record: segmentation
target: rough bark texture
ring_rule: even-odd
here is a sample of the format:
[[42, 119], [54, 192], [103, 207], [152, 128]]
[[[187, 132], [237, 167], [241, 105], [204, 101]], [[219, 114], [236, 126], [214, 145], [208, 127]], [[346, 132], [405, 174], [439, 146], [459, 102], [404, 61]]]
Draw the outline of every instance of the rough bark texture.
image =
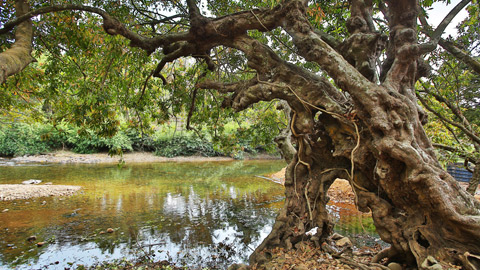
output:
[[[0, 84], [5, 82], [7, 77], [20, 72], [34, 60], [31, 55], [33, 34], [33, 27], [30, 20], [26, 20], [17, 26], [15, 32], [15, 42], [10, 48], [0, 53]], [[29, 6], [26, 0], [19, 0], [15, 2], [16, 14], [18, 17], [23, 15], [29, 11]]]
[[[372, 22], [373, 0], [349, 0], [351, 11], [347, 26], [351, 35], [342, 42], [335, 42], [313, 29], [306, 17], [307, 0], [286, 0], [274, 8], [241, 12], [218, 18], [206, 18], [201, 15], [193, 0], [188, 0], [191, 25], [191, 31], [148, 38], [132, 33], [117, 20], [103, 14], [105, 31], [113, 35], [119, 34], [132, 41], [132, 45], [150, 52], [162, 47], [165, 55], [153, 73], [159, 77], [165, 64], [183, 56], [202, 57], [213, 69], [208, 52], [216, 46], [226, 46], [242, 51], [247, 59], [249, 67], [258, 73], [251, 80], [227, 83], [203, 80], [196, 87], [214, 89], [225, 94], [224, 105], [241, 111], [256, 102], [277, 99], [285, 100], [292, 110], [291, 131], [297, 143], [297, 153], [287, 167], [285, 184], [286, 192], [285, 205], [278, 216], [270, 234], [251, 256], [250, 263], [261, 263], [269, 258], [268, 249], [275, 247], [294, 248], [297, 242], [308, 240], [321, 243], [333, 229], [326, 208], [328, 188], [337, 177], [349, 179], [354, 190], [359, 209], [372, 212], [375, 225], [382, 239], [392, 245], [389, 249], [379, 254], [377, 261], [386, 256], [388, 262], [395, 261], [426, 269], [437, 263], [448, 262], [461, 265], [466, 269], [480, 268], [480, 204], [457, 184], [453, 178], [440, 167], [431, 144], [422, 127], [424, 113], [418, 106], [414, 91], [414, 83], [423, 73], [422, 63], [419, 59], [425, 48], [418, 44], [416, 22], [419, 4], [416, 0], [394, 1], [381, 1], [390, 29], [388, 38], [376, 32]], [[280, 27], [290, 35], [299, 55], [307, 61], [316, 62], [336, 85], [332, 85], [328, 78], [319, 76], [283, 60], [268, 47], [248, 35], [248, 30], [268, 31]], [[379, 75], [375, 64], [386, 45], [386, 56]], [[318, 234], [313, 237], [306, 236], [304, 232], [318, 226]]]
[[472, 195], [475, 195], [477, 189], [480, 182], [480, 160], [478, 160], [475, 162], [475, 166], [472, 177], [470, 180], [469, 185], [467, 188], [467, 192]]
[[275, 137], [275, 142], [282, 156], [288, 164], [293, 160], [297, 152], [292, 143], [291, 139], [292, 135], [291, 126], [291, 120], [292, 122], [291, 114], [292, 112], [287, 102], [285, 101], [280, 101], [277, 109], [283, 111], [287, 117], [288, 121], [288, 125], [281, 130], [280, 134]]

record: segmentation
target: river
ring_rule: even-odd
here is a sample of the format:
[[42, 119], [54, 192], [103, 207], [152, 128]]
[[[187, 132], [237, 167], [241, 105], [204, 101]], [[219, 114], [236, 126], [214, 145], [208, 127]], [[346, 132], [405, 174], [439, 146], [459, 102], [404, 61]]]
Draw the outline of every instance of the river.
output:
[[[0, 201], [0, 211], [9, 208], [8, 212], [0, 213], [0, 269], [61, 269], [95, 265], [105, 261], [146, 258], [157, 260], [168, 260], [180, 265], [208, 267], [223, 269], [232, 263], [245, 262], [252, 251], [269, 233], [277, 211], [283, 206], [284, 190], [281, 185], [256, 177], [279, 171], [286, 163], [278, 161], [243, 161], [128, 164], [121, 167], [113, 164], [75, 165], [44, 165], [0, 166], [0, 184], [17, 184], [29, 179], [38, 179], [55, 184], [83, 186], [81, 192], [71, 197], [54, 197], [12, 201]], [[337, 226], [341, 232], [364, 229], [364, 223], [354, 215], [350, 215], [352, 225]], [[36, 240], [28, 241], [29, 236], [36, 236]], [[45, 242], [41, 247], [36, 246], [38, 242]]]

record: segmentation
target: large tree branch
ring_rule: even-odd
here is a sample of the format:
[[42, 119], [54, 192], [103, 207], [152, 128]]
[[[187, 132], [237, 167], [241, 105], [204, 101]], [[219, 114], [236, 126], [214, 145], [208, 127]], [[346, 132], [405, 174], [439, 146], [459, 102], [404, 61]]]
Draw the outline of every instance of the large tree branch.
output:
[[319, 35], [315, 33], [302, 11], [305, 10], [302, 1], [290, 1], [289, 14], [283, 18], [283, 22], [282, 26], [292, 37], [294, 43], [298, 49], [298, 53], [303, 56], [306, 60], [318, 63], [335, 81], [338, 86], [348, 92], [357, 99], [366, 102], [371, 100], [365, 90], [375, 88], [375, 85], [367, 79], [357, 70], [351, 65], [333, 48], [326, 43]]
[[455, 17], [465, 6], [471, 2], [471, 0], [463, 0], [457, 4], [445, 17], [440, 23], [430, 37], [431, 38], [433, 42], [438, 43], [442, 35], [447, 27]]
[[472, 1], [470, 0], [462, 0], [447, 14], [434, 31], [430, 31], [431, 27], [428, 24], [424, 16], [419, 16], [421, 24], [425, 27], [424, 31], [430, 38], [429, 42], [425, 43], [420, 46], [420, 53], [424, 54], [433, 51], [437, 46], [441, 37], [445, 30], [458, 13], [469, 3]]
[[[31, 54], [32, 49], [33, 29], [32, 23], [28, 18], [18, 25], [15, 34], [15, 42], [10, 48], [0, 54], [0, 84], [5, 82], [7, 77], [19, 73], [34, 60]], [[29, 7], [27, 1], [23, 0], [17, 0], [15, 5], [17, 16], [21, 16], [29, 11]]]
[[443, 39], [439, 39], [439, 45], [454, 56], [454, 57], [458, 59], [469, 66], [472, 70], [479, 74], [480, 74], [480, 61], [467, 54], [467, 53], [456, 46], [451, 42], [447, 40]]
[[103, 19], [103, 27], [106, 32], [111, 35], [121, 35], [131, 41], [131, 46], [141, 48], [147, 51], [147, 53], [151, 53], [159, 47], [181, 40], [185, 40], [189, 38], [189, 33], [179, 33], [159, 36], [154, 38], [145, 37], [130, 30], [123, 24], [120, 21], [103, 10], [99, 8], [81, 5], [67, 4], [69, 5], [62, 5], [43, 7], [23, 14], [5, 24], [4, 28], [0, 29], [0, 34], [4, 34], [8, 32], [17, 25], [39, 15], [55, 12], [70, 10], [83, 11], [100, 15]]
[[78, 10], [85, 11], [97, 14], [101, 16], [102, 18], [106, 20], [111, 18], [110, 15], [101, 9], [93, 7], [88, 6], [68, 4], [69, 5], [63, 5], [49, 6], [40, 8], [26, 12], [22, 14], [17, 14], [16, 18], [6, 23], [3, 28], [0, 29], [0, 35], [7, 33], [13, 29], [17, 25], [39, 15], [49, 13], [70, 10]]

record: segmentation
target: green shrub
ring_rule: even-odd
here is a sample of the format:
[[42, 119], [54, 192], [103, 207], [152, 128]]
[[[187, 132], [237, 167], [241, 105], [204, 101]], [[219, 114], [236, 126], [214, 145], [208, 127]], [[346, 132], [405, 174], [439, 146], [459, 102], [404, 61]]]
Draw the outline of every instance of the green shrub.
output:
[[134, 151], [154, 152], [156, 148], [155, 147], [155, 143], [154, 139], [150, 134], [142, 133], [137, 130], [133, 128], [129, 128], [124, 131], [124, 132], [129, 139], [132, 143], [132, 147]]
[[97, 135], [91, 130], [82, 130], [75, 128], [67, 130], [67, 142], [68, 146], [73, 152], [86, 154], [91, 153], [106, 151], [111, 152], [115, 152], [119, 150], [126, 151], [133, 151], [132, 142], [126, 134], [122, 131], [117, 132], [114, 136], [110, 137], [101, 137]]
[[51, 151], [52, 147], [47, 141], [42, 139], [40, 127], [33, 125], [29, 125], [21, 123], [16, 123], [10, 126], [4, 126], [0, 128], [0, 156], [17, 156], [39, 154], [47, 153]]
[[214, 150], [212, 143], [201, 139], [194, 136], [182, 135], [177, 137], [169, 138], [161, 138], [155, 141], [156, 149], [155, 154], [159, 156], [169, 157], [182, 156], [202, 155], [203, 156], [217, 156], [221, 154]]

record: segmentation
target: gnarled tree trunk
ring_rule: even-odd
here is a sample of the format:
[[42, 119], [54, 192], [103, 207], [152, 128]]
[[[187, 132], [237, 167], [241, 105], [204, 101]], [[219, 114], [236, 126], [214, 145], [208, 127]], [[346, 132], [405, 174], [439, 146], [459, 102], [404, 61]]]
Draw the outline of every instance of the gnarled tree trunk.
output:
[[[424, 112], [418, 107], [414, 93], [414, 83], [425, 69], [419, 67], [419, 57], [423, 48], [417, 44], [416, 31], [417, 1], [388, 1], [388, 16], [391, 30], [380, 85], [367, 81], [374, 79], [371, 62], [376, 56], [376, 51], [372, 49], [382, 45], [383, 37], [369, 30], [368, 1], [352, 1], [351, 36], [339, 51], [358, 54], [340, 56], [310, 29], [306, 21], [302, 23], [302, 8], [300, 0], [297, 7], [291, 9], [284, 27], [292, 37], [299, 51], [306, 59], [320, 64], [342, 89], [349, 93], [354, 106], [354, 114], [342, 115], [351, 122], [328, 134], [330, 155], [316, 156], [320, 151], [315, 144], [299, 145], [297, 158], [289, 166], [286, 190], [287, 198], [285, 207], [279, 216], [271, 234], [250, 258], [252, 263], [261, 261], [261, 250], [268, 246], [282, 246], [289, 247], [304, 236], [303, 232], [312, 226], [320, 226], [322, 239], [329, 230], [328, 219], [323, 215], [324, 207], [316, 207], [314, 216], [323, 220], [308, 221], [310, 208], [307, 189], [316, 186], [323, 187], [315, 190], [322, 199], [332, 180], [321, 173], [329, 168], [342, 167], [350, 172], [350, 181], [356, 193], [359, 209], [366, 211], [371, 210], [378, 234], [392, 246], [375, 259], [387, 257], [389, 261], [405, 262], [425, 269], [438, 261], [447, 261], [471, 269], [480, 268], [477, 254], [480, 254], [480, 218], [479, 203], [458, 186], [455, 180], [441, 168], [437, 161], [430, 142], [422, 127]], [[329, 130], [327, 118], [320, 117], [312, 132], [301, 135], [307, 138], [323, 130]], [[303, 116], [299, 122], [317, 121]], [[344, 57], [356, 68], [345, 64]], [[302, 157], [302, 147], [309, 155]], [[359, 138], [359, 144], [352, 143]], [[299, 197], [306, 190], [304, 198]], [[352, 130], [352, 124], [356, 127], [356, 131]]]

